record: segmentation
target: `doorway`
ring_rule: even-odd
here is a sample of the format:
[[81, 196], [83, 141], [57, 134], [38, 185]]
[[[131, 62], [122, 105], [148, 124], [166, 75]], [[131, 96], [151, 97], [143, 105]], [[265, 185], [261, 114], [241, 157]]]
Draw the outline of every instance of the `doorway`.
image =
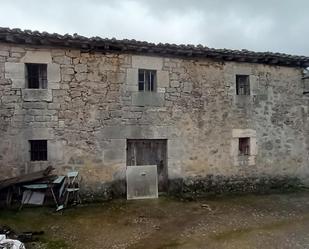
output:
[[127, 166], [152, 165], [157, 165], [158, 183], [158, 192], [166, 192], [168, 187], [167, 156], [167, 139], [127, 139]]

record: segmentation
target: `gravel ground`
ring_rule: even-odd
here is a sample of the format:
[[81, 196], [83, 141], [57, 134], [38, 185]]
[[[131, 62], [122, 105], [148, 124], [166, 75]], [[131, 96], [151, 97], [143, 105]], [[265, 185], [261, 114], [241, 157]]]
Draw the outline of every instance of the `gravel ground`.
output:
[[145, 248], [149, 249], [178, 248], [184, 249], [209, 248], [233, 248], [237, 249], [248, 248], [291, 248], [295, 249], [309, 248], [309, 191], [289, 194], [232, 196], [213, 199], [204, 199], [188, 202], [166, 198], [160, 198], [156, 200], [147, 200], [133, 201], [117, 200], [106, 203], [84, 205], [66, 210], [62, 213], [54, 213], [52, 208], [26, 208], [19, 212], [15, 211], [0, 210], [0, 225], [7, 225], [20, 232], [24, 231], [43, 230], [46, 234], [40, 237], [40, 242], [25, 245], [27, 249], [52, 248], [100, 249], [104, 248], [119, 249], [140, 249]]

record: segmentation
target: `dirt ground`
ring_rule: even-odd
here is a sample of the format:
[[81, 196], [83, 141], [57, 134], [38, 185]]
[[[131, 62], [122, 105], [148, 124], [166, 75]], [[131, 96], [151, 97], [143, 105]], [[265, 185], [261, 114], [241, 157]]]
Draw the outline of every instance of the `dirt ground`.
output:
[[39, 248], [55, 249], [59, 248], [94, 249], [105, 248], [114, 249], [118, 248], [137, 249], [145, 248], [149, 249], [178, 248], [185, 249], [210, 248], [233, 248], [237, 249], [248, 248], [291, 248], [295, 249], [302, 248], [309, 248], [309, 192], [269, 195], [251, 195], [231, 197], [224, 197], [187, 202], [164, 197], [154, 200], [147, 200], [131, 201], [119, 200], [106, 203], [84, 205], [66, 210], [62, 213], [54, 213], [53, 209], [47, 208], [24, 208], [21, 212], [0, 210], [0, 225], [8, 225], [18, 231], [41, 230], [45, 231], [45, 235], [41, 237], [41, 242], [26, 245], [26, 249]]

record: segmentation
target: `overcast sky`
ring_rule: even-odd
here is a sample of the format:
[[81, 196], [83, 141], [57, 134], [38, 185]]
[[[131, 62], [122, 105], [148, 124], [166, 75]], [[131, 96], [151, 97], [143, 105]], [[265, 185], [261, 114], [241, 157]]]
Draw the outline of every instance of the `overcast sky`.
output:
[[97, 36], [121, 39], [125, 38], [155, 42], [186, 44], [202, 44], [209, 47], [239, 49], [247, 49], [257, 51], [263, 51], [282, 52], [309, 56], [309, 0], [194, 0], [90, 0], [86, 1], [80, 0], [0, 0], [1, 5], [0, 26], [60, 33], [76, 33], [86, 36]]

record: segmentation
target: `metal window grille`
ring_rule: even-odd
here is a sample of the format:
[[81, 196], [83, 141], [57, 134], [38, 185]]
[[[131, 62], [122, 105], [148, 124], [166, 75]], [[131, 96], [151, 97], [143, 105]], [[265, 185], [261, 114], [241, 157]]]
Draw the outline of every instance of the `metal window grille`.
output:
[[236, 75], [236, 94], [239, 95], [250, 95], [250, 86], [249, 75]]
[[139, 69], [138, 76], [138, 87], [139, 91], [150, 91], [152, 92], [156, 90], [156, 71], [152, 70]]
[[30, 140], [30, 155], [31, 161], [47, 161], [47, 140]]
[[47, 87], [47, 64], [40, 64], [28, 63], [26, 64], [27, 78], [28, 84], [28, 88], [37, 89], [46, 89]]
[[248, 137], [242, 137], [244, 138], [239, 138], [239, 155], [243, 155], [242, 156], [246, 155], [250, 155], [250, 138]]

